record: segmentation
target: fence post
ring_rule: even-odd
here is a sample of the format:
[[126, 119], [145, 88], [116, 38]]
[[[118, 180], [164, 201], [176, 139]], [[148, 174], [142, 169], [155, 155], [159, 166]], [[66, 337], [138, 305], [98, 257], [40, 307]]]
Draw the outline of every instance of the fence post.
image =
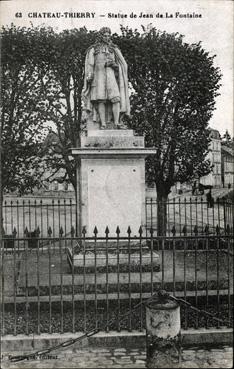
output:
[[155, 296], [155, 298], [146, 304], [146, 348], [147, 352], [146, 363], [146, 368], [180, 368], [181, 348], [181, 332], [180, 311], [180, 307], [178, 303], [169, 299], [164, 291], [160, 291]]

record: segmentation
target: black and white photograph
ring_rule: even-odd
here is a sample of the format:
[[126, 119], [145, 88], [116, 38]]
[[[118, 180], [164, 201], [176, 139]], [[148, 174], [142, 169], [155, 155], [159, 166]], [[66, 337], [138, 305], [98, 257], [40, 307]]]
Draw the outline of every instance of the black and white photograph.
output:
[[233, 368], [233, 220], [234, 198], [233, 67], [233, 0], [0, 0], [0, 104], [0, 221], [1, 369], [136, 368]]

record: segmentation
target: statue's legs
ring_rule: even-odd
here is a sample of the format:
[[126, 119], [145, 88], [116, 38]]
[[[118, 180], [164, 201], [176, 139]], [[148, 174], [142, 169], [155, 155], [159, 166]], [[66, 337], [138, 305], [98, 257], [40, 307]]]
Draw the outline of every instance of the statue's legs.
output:
[[101, 127], [105, 128], [106, 127], [106, 123], [105, 118], [106, 120], [105, 111], [105, 103], [103, 102], [99, 102], [98, 105], [98, 111], [100, 118], [101, 123]]
[[[104, 128], [106, 127], [106, 107], [104, 102], [99, 102], [98, 105], [98, 111], [101, 123], [101, 127]], [[114, 124], [117, 128], [120, 124], [119, 122], [120, 110], [120, 104], [119, 102], [115, 102], [113, 103], [112, 104], [112, 111], [114, 120]]]
[[114, 122], [115, 126], [117, 126], [117, 127], [121, 124], [119, 123], [120, 107], [120, 103], [118, 102], [114, 102], [116, 103], [113, 103], [112, 107]]

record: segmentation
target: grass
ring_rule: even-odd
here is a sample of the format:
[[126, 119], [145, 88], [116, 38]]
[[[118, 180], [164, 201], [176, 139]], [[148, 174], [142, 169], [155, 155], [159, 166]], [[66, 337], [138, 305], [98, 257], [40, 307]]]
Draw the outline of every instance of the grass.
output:
[[[213, 313], [218, 317], [225, 319], [230, 318], [231, 312], [231, 300], [221, 294], [229, 289], [231, 297], [233, 286], [233, 260], [226, 250], [220, 250], [210, 249], [206, 251], [202, 249], [195, 250], [189, 249], [185, 253], [181, 250], [165, 250], [163, 255], [162, 250], [157, 251], [159, 257], [160, 271], [152, 270], [151, 265], [135, 266], [135, 270], [130, 271], [127, 266], [119, 274], [120, 285], [118, 282], [118, 276], [115, 265], [107, 267], [103, 266], [97, 270], [96, 281], [93, 269], [83, 270], [72, 275], [64, 248], [61, 254], [57, 248], [50, 251], [46, 249], [37, 253], [37, 250], [28, 251], [27, 258], [25, 252], [4, 255], [4, 296], [5, 300], [9, 299], [10, 303], [5, 304], [5, 312], [4, 317], [5, 333], [14, 334], [14, 324], [16, 324], [16, 333], [61, 332], [81, 331], [99, 324], [100, 329], [104, 329], [107, 321], [113, 318], [116, 322], [109, 328], [114, 330], [131, 329], [142, 330], [145, 326], [145, 315], [144, 308], [132, 312], [131, 317], [121, 318], [121, 316], [135, 306], [140, 300], [141, 293], [150, 293], [162, 288], [162, 281], [167, 291], [179, 291], [183, 293], [186, 284], [187, 293], [196, 291], [201, 292], [205, 296], [187, 297], [193, 304]], [[181, 313], [182, 327], [198, 327], [217, 326], [218, 323], [181, 306]], [[125, 300], [111, 300], [109, 295], [114, 292], [125, 294]], [[89, 295], [98, 296], [103, 295], [102, 300], [87, 300]], [[73, 292], [81, 297], [78, 301], [72, 299]], [[14, 305], [14, 291], [16, 299], [20, 297], [23, 303], [18, 302]], [[51, 297], [56, 297], [57, 301], [51, 303], [51, 312], [49, 302]], [[27, 296], [33, 297], [35, 302], [27, 302]], [[47, 302], [40, 301], [41, 297], [46, 297]], [[66, 296], [71, 299], [64, 302]], [[61, 287], [61, 274], [62, 276], [63, 287]], [[212, 290], [215, 296], [211, 294]]]
[[[129, 282], [129, 272], [131, 275], [131, 284], [137, 284], [152, 285], [159, 286], [163, 282], [171, 285], [175, 284], [176, 290], [183, 290], [185, 283], [187, 284], [187, 289], [194, 289], [195, 283], [198, 289], [213, 289], [215, 288], [226, 289], [229, 280], [230, 292], [233, 288], [233, 257], [227, 253], [227, 250], [218, 250], [213, 249], [208, 251], [200, 250], [187, 250], [185, 254], [182, 250], [174, 250], [157, 251], [159, 258], [155, 264], [150, 263], [145, 265], [133, 264], [130, 270], [128, 264], [124, 264], [119, 271], [119, 280], [120, 284], [128, 288]], [[95, 283], [105, 289], [105, 285], [108, 277], [108, 283], [115, 288], [118, 281], [117, 269], [116, 265], [101, 266], [96, 269], [97, 276], [95, 281], [94, 277], [95, 271], [95, 267], [80, 268], [80, 270], [72, 276], [71, 269], [67, 260], [67, 256], [64, 248], [61, 253], [56, 249], [50, 251], [46, 250], [38, 252], [34, 250], [27, 253], [23, 252], [12, 254], [8, 254], [4, 256], [3, 270], [5, 276], [4, 287], [4, 295], [13, 298], [14, 294], [26, 289], [30, 294], [31, 291], [40, 289], [40, 294], [48, 294], [48, 288], [50, 284], [53, 290], [58, 289], [61, 283], [61, 274], [63, 285], [67, 287], [64, 293], [71, 293], [72, 280], [77, 291], [79, 288], [83, 289], [85, 272], [85, 284], [91, 286]], [[142, 279], [140, 280], [140, 272], [142, 272]]]
[[[14, 334], [14, 324], [16, 321], [16, 333], [19, 334], [31, 333], [35, 334], [39, 332], [42, 333], [77, 332], [84, 331], [90, 329], [95, 328], [96, 323], [100, 330], [105, 330], [107, 325], [110, 320], [114, 320], [113, 324], [109, 325], [109, 330], [140, 330], [145, 329], [145, 310], [144, 306], [133, 311], [134, 307], [138, 304], [140, 300], [120, 301], [119, 306], [117, 301], [109, 301], [108, 304], [104, 301], [100, 302], [95, 306], [95, 301], [84, 302], [75, 302], [73, 310], [72, 303], [64, 302], [62, 306], [60, 303], [52, 303], [50, 316], [49, 304], [42, 303], [39, 310], [40, 314], [38, 316], [38, 308], [37, 304], [28, 304], [28, 311], [25, 305], [17, 305], [16, 315], [13, 306], [8, 306], [5, 312], [5, 334]], [[183, 329], [194, 328], [217, 327], [218, 323], [210, 318], [181, 306], [181, 324]], [[227, 304], [220, 304], [218, 313], [214, 303], [207, 306], [204, 305], [204, 298], [198, 302], [198, 306], [204, 309], [222, 319], [228, 319], [229, 313]], [[130, 310], [130, 303], [132, 311], [131, 314], [126, 315]], [[230, 321], [232, 321], [232, 311], [230, 311]], [[227, 326], [224, 322], [223, 326]]]

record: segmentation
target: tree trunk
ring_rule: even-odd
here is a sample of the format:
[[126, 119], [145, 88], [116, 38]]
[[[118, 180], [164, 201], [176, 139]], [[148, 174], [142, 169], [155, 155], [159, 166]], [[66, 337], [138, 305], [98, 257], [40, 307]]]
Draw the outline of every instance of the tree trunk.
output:
[[3, 229], [3, 215], [2, 211], [3, 201], [3, 181], [2, 164], [2, 127], [0, 124], [0, 248], [2, 251], [3, 243], [2, 245]]
[[160, 236], [164, 236], [166, 235], [167, 223], [167, 215], [168, 217], [167, 210], [167, 206], [168, 196], [170, 191], [165, 190], [165, 188], [160, 187], [162, 186], [157, 186], [157, 235]]
[[81, 172], [81, 161], [79, 160], [77, 160], [77, 170], [76, 197], [76, 206], [77, 210], [76, 215], [77, 213], [76, 226], [76, 232], [78, 237], [82, 237], [82, 197]]

